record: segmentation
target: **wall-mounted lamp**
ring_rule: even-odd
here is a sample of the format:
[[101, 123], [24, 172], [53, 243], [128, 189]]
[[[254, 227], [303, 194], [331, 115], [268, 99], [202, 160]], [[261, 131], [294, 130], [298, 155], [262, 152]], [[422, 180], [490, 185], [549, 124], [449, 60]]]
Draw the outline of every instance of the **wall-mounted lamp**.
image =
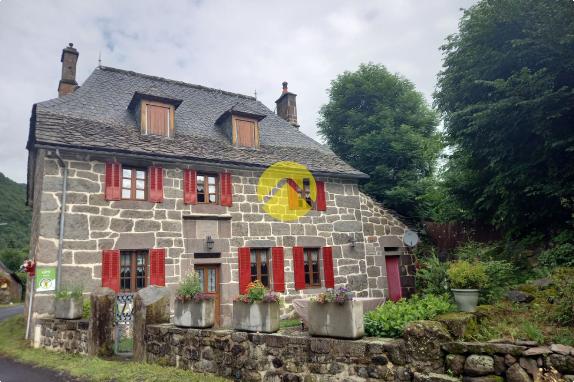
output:
[[350, 236], [349, 239], [350, 246], [353, 248], [355, 247], [356, 241], [354, 234], [353, 236]]
[[212, 250], [214, 246], [214, 241], [211, 236], [212, 235], [208, 235], [207, 237], [206, 235], [206, 246], [208, 250]]

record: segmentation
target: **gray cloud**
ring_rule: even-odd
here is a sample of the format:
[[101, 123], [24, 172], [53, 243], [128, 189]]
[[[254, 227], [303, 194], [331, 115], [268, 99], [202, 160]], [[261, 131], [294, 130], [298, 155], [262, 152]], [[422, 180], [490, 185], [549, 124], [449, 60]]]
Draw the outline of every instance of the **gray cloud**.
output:
[[74, 42], [80, 53], [77, 81], [82, 82], [96, 66], [100, 51], [104, 65], [146, 73], [251, 95], [257, 89], [258, 98], [272, 109], [280, 93], [281, 81], [288, 80], [290, 90], [298, 94], [299, 121], [304, 132], [317, 139], [316, 123], [320, 106], [327, 101], [326, 89], [336, 76], [346, 70], [355, 70], [362, 61], [380, 63], [412, 80], [430, 101], [441, 62], [439, 47], [448, 35], [455, 32], [461, 9], [470, 6], [474, 1], [437, 0], [433, 1], [303, 1], [296, 0], [268, 1], [141, 1], [36, 1], [0, 0], [0, 140], [0, 171], [20, 182], [25, 182], [27, 153], [25, 149], [32, 103], [56, 97], [61, 67], [59, 60], [61, 49], [69, 42]]

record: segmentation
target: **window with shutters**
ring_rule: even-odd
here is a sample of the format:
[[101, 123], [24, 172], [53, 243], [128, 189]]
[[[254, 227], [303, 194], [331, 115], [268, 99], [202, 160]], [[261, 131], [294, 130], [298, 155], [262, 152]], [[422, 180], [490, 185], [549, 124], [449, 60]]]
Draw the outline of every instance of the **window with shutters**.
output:
[[148, 250], [122, 250], [120, 253], [120, 291], [126, 293], [135, 292], [147, 286], [148, 254]]
[[270, 284], [270, 264], [269, 253], [268, 249], [256, 248], [252, 248], [251, 251], [250, 263], [251, 277], [251, 281], [260, 280], [263, 285], [269, 288]]
[[197, 190], [197, 203], [218, 204], [218, 176], [210, 174], [197, 173], [197, 180], [196, 184]]
[[146, 200], [146, 170], [137, 168], [123, 167], [122, 172], [122, 185], [121, 198], [131, 200]]
[[[311, 182], [309, 178], [302, 178], [302, 188], [294, 181], [290, 179], [288, 183], [291, 188], [290, 191], [289, 196], [292, 200], [291, 199], [289, 203], [290, 209], [305, 209], [320, 210], [318, 207], [318, 198], [314, 201], [311, 197]], [[319, 195], [319, 186], [323, 184], [316, 182], [317, 186], [317, 195]]]
[[146, 101], [142, 101], [141, 109], [142, 111], [141, 121], [142, 133], [148, 135], [152, 135], [168, 137], [173, 136], [173, 127], [174, 106], [157, 102]]
[[318, 248], [304, 248], [304, 260], [305, 282], [306, 287], [321, 287], [320, 268], [320, 260], [319, 254], [320, 252]]
[[232, 122], [233, 127], [232, 136], [233, 144], [243, 147], [250, 147], [254, 148], [259, 146], [259, 129], [257, 120], [234, 116]]

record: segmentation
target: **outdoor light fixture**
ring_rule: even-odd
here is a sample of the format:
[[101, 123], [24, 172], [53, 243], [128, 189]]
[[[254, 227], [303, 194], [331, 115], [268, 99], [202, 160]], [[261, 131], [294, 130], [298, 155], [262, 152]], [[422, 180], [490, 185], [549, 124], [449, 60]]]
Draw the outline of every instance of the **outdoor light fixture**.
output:
[[206, 235], [206, 245], [208, 250], [209, 250], [213, 249], [214, 245], [214, 241], [211, 236], [212, 235], [208, 235], [207, 237]]

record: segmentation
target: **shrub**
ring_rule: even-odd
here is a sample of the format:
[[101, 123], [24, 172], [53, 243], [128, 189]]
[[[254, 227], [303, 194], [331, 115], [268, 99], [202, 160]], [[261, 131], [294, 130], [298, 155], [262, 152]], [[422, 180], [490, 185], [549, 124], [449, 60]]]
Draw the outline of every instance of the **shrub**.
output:
[[481, 289], [480, 302], [490, 304], [500, 300], [512, 284], [516, 282], [515, 277], [516, 269], [510, 262], [503, 260], [490, 260], [483, 263], [485, 267], [485, 271], [488, 279]]
[[568, 233], [564, 232], [556, 236], [552, 241], [551, 248], [544, 251], [539, 255], [539, 261], [541, 265], [548, 268], [563, 267], [574, 267], [574, 241], [570, 232], [568, 230]]
[[248, 284], [246, 294], [240, 294], [236, 299], [236, 301], [240, 301], [246, 303], [262, 302], [265, 303], [280, 303], [279, 295], [271, 291], [262, 284], [260, 280], [257, 280]]
[[203, 288], [199, 275], [195, 272], [190, 272], [186, 277], [180, 284], [176, 294], [176, 299], [179, 301], [184, 302], [192, 300], [195, 302], [198, 302], [206, 300], [211, 300], [214, 298], [213, 295], [207, 294], [202, 292]]
[[87, 299], [83, 301], [83, 309], [82, 318], [85, 319], [89, 319], [91, 316], [91, 301], [88, 299]]
[[341, 305], [348, 301], [352, 301], [353, 297], [351, 293], [346, 287], [340, 287], [335, 289], [329, 289], [325, 292], [319, 293], [318, 295], [311, 297], [310, 301], [322, 304], [327, 303], [334, 302]]
[[396, 302], [388, 301], [381, 306], [374, 310], [366, 313], [364, 317], [365, 328], [367, 335], [383, 337], [398, 337], [402, 335], [405, 327], [410, 322], [420, 320], [428, 320], [454, 309], [446, 295], [438, 296], [428, 294], [424, 296], [415, 296], [408, 300], [402, 299]]
[[83, 287], [79, 286], [74, 286], [76, 287], [61, 287], [55, 294], [55, 299], [77, 299], [83, 296]]
[[450, 264], [447, 271], [451, 288], [456, 289], [478, 289], [486, 285], [488, 280], [486, 272], [486, 268], [484, 264], [479, 262], [471, 262], [464, 260], [458, 260]]
[[557, 291], [556, 298], [554, 302], [556, 307], [555, 320], [562, 325], [574, 325], [574, 268], [557, 268], [553, 273], [552, 278], [555, 284], [556, 290]]
[[436, 256], [436, 252], [432, 249], [431, 256], [419, 260], [419, 268], [416, 274], [417, 290], [421, 291], [424, 294], [433, 294], [440, 295], [448, 292], [448, 286], [447, 263], [443, 262]]

